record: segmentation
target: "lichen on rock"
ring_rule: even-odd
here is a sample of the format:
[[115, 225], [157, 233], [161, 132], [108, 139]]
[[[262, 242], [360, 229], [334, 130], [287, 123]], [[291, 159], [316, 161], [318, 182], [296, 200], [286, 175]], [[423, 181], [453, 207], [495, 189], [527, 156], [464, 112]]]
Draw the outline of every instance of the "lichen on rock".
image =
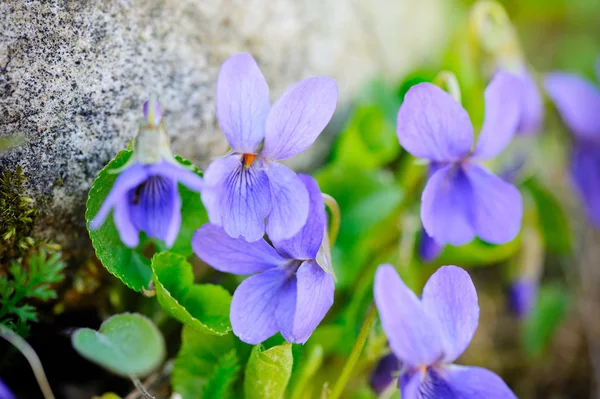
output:
[[28, 195], [34, 199], [46, 198], [47, 202], [35, 224], [35, 234], [55, 241], [67, 248], [89, 248], [83, 215], [86, 195], [94, 178], [106, 163], [135, 136], [143, 102], [152, 94], [157, 94], [165, 109], [165, 120], [173, 142], [174, 152], [205, 168], [212, 157], [225, 153], [227, 145], [219, 131], [214, 108], [215, 83], [220, 63], [235, 52], [248, 51], [255, 56], [269, 83], [274, 98], [293, 82], [311, 75], [327, 75], [337, 79], [342, 101], [349, 102], [360, 86], [375, 75], [391, 78], [400, 76], [412, 66], [435, 54], [445, 30], [443, 19], [445, 2], [441, 0], [406, 0], [395, 5], [385, 0], [348, 2], [344, 0], [291, 0], [236, 2], [221, 0], [168, 0], [94, 1], [66, 0], [58, 2], [16, 0], [0, 3], [0, 139], [13, 134], [23, 135], [28, 143], [0, 155], [2, 169], [14, 171], [20, 165], [29, 177]]

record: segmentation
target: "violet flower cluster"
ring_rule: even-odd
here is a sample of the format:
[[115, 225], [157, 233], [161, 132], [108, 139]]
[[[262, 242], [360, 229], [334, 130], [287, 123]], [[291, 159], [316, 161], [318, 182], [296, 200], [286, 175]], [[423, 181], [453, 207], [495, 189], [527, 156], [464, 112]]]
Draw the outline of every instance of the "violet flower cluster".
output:
[[473, 128], [468, 115], [464, 108], [447, 93], [431, 83], [421, 83], [413, 86], [407, 93], [397, 117], [397, 134], [401, 145], [415, 157], [430, 160], [430, 176], [422, 195], [421, 217], [426, 233], [439, 244], [464, 245], [477, 236], [488, 242], [497, 244], [509, 242], [516, 237], [520, 229], [523, 211], [521, 195], [515, 187], [499, 178], [475, 162], [492, 158], [502, 151], [516, 132], [521, 112], [519, 98], [522, 88], [520, 80], [509, 73], [499, 72], [490, 83], [485, 92], [485, 120], [475, 147], [472, 151], [474, 137]]
[[[577, 190], [584, 204], [588, 216], [591, 222], [596, 228], [600, 228], [600, 87], [585, 79], [573, 74], [562, 72], [554, 72], [547, 75], [544, 81], [544, 87], [566, 125], [572, 133], [575, 139], [574, 145], [571, 156], [571, 174]], [[597, 64], [597, 75], [600, 80], [600, 59]]]
[[[237, 288], [231, 301], [230, 318], [234, 334], [246, 343], [257, 344], [280, 332], [288, 342], [305, 344], [334, 302], [334, 284], [327, 237], [327, 216], [320, 188], [311, 176], [299, 175], [277, 162], [308, 149], [331, 119], [337, 102], [337, 89], [334, 80], [321, 77], [305, 79], [289, 88], [271, 108], [268, 87], [254, 59], [248, 54], [237, 54], [223, 63], [217, 86], [217, 111], [219, 122], [232, 151], [211, 163], [202, 179], [179, 164], [172, 157], [157, 101], [144, 104], [144, 119], [131, 160], [124, 166], [90, 228], [99, 228], [112, 209], [120, 237], [127, 246], [137, 246], [140, 230], [172, 246], [182, 221], [178, 182], [201, 194], [211, 222], [196, 230], [191, 245], [197, 256], [218, 271], [249, 276]], [[518, 98], [523, 86], [518, 77], [500, 71], [485, 91], [486, 108], [485, 122], [473, 151], [474, 131], [466, 111], [444, 91], [425, 82], [410, 89], [399, 112], [397, 132], [401, 144], [410, 154], [430, 160], [430, 178], [423, 193], [421, 214], [424, 227], [423, 255], [436, 257], [444, 243], [462, 245], [477, 236], [492, 243], [510, 242], [519, 232], [523, 207], [518, 190], [474, 162], [494, 157], [506, 146], [519, 126], [522, 111]], [[375, 278], [374, 296], [392, 352], [372, 382], [377, 391], [386, 387], [397, 371], [403, 398], [515, 398], [511, 391], [497, 375], [485, 369], [451, 365], [467, 347], [477, 327], [479, 314], [476, 291], [468, 274], [456, 266], [441, 267], [427, 282], [420, 301], [404, 284], [391, 266], [380, 266]]]
[[[374, 294], [382, 325], [394, 355], [399, 361], [399, 386], [403, 399], [510, 399], [516, 397], [500, 377], [488, 370], [478, 367], [459, 366], [452, 364], [467, 348], [478, 326], [479, 310], [476, 290], [467, 272], [457, 266], [444, 266], [437, 270], [426, 283], [420, 300], [404, 283], [391, 265], [381, 265], [375, 275]], [[378, 388], [384, 388], [384, 383], [390, 379], [385, 376], [392, 373], [395, 365], [392, 360], [380, 368], [381, 374]]]

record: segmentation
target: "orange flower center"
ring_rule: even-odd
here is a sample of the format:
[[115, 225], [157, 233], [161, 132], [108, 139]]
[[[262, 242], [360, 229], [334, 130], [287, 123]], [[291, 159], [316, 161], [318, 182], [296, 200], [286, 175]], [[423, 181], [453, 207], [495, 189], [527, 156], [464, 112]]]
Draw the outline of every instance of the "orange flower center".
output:
[[247, 169], [250, 167], [257, 155], [258, 154], [243, 154], [243, 161], [245, 169]]

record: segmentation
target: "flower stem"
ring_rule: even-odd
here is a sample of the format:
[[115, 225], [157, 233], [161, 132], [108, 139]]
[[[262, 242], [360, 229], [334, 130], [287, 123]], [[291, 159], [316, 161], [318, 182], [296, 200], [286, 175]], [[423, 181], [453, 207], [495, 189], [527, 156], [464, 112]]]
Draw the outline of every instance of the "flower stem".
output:
[[358, 336], [351, 353], [346, 363], [343, 368], [341, 373], [328, 399], [335, 399], [339, 398], [343, 391], [359, 358], [368, 336], [372, 325], [377, 313], [377, 310], [373, 302], [371, 302]]
[[142, 383], [138, 378], [134, 376], [130, 376], [130, 378], [133, 383], [135, 387], [141, 395], [143, 397], [146, 399], [155, 399], [155, 397], [150, 394], [146, 389]]
[[329, 229], [329, 242], [331, 247], [333, 247], [337, 238], [339, 232], [341, 220], [341, 214], [339, 206], [335, 199], [331, 196], [327, 194], [323, 193], [322, 195], [324, 200], [325, 205], [328, 207], [331, 213], [331, 219]]
[[444, 70], [439, 72], [435, 79], [433, 83], [446, 91], [460, 104], [461, 102], [461, 90], [457, 78], [455, 74], [449, 71]]
[[39, 358], [33, 349], [25, 340], [8, 328], [0, 327], [0, 336], [17, 348], [25, 357], [28, 361], [34, 373], [36, 379], [45, 399], [56, 399], [52, 391], [45, 374], [43, 367]]

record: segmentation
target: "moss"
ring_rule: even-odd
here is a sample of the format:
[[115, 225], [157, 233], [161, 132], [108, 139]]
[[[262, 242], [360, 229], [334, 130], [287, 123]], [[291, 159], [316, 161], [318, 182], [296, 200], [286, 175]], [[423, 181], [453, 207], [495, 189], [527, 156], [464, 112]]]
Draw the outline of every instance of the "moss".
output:
[[0, 245], [0, 264], [6, 264], [9, 259], [13, 259], [20, 258], [35, 245], [35, 240], [30, 236], [33, 226], [33, 222], [35, 217], [38, 213], [34, 200], [24, 194], [26, 179], [20, 166], [15, 171], [5, 170], [0, 173], [0, 236], [2, 239]]

